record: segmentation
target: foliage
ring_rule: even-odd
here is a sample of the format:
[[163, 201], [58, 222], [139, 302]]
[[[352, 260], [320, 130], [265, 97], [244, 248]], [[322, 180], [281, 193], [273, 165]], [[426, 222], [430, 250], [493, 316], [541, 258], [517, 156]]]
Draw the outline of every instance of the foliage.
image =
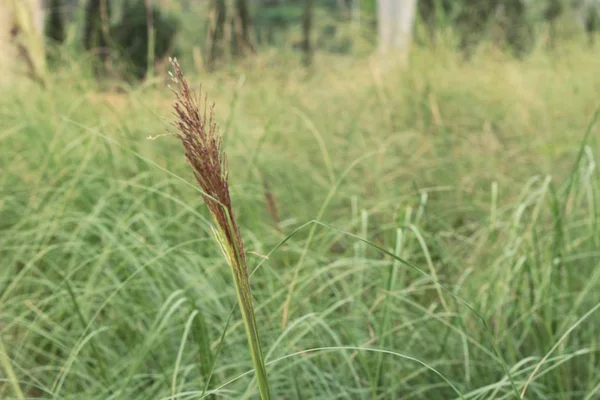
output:
[[96, 74], [103, 74], [107, 72], [109, 61], [111, 57], [110, 42], [110, 22], [112, 13], [111, 0], [88, 0], [85, 11], [85, 16], [83, 40], [84, 49], [93, 55], [95, 62], [94, 66]]
[[[108, 29], [112, 13], [111, 0], [88, 0], [85, 13], [84, 36], [83, 42], [84, 44], [84, 48], [89, 51], [98, 51], [107, 47], [108, 43], [107, 32], [103, 32], [103, 29]], [[102, 15], [104, 5], [106, 8], [106, 16]]]
[[491, 40], [502, 46], [506, 46], [519, 56], [523, 56], [531, 51], [535, 43], [540, 24], [552, 24], [559, 20], [564, 14], [574, 13], [576, 9], [582, 7], [579, 3], [565, 0], [483, 0], [475, 2], [464, 0], [420, 0], [419, 5], [419, 14], [422, 21], [428, 29], [429, 34], [433, 35], [441, 29], [452, 28], [460, 36], [460, 44], [463, 51], [470, 53], [476, 45], [485, 40]]
[[[85, 49], [95, 54], [100, 62], [99, 67], [110, 59], [115, 59], [124, 62], [126, 66], [125, 72], [139, 78], [143, 78], [148, 70], [149, 33], [145, 0], [130, 0], [120, 3], [116, 3], [111, 0], [89, 0], [86, 10], [83, 41]], [[161, 60], [174, 53], [175, 37], [179, 27], [177, 18], [157, 6], [153, 6], [151, 11], [154, 31], [154, 60]]]
[[[114, 44], [121, 59], [129, 63], [131, 73], [138, 78], [143, 78], [148, 70], [148, 50], [149, 42], [146, 7], [143, 0], [129, 0], [123, 4], [120, 20], [112, 27]], [[175, 38], [179, 25], [176, 18], [154, 5], [152, 9], [152, 14], [155, 33], [155, 45], [154, 54], [156, 60], [163, 60], [166, 56], [174, 54]]]
[[600, 32], [600, 4], [597, 5], [592, 7], [591, 6], [585, 20], [585, 24], [586, 30], [590, 36], [593, 41], [594, 35], [598, 32]]

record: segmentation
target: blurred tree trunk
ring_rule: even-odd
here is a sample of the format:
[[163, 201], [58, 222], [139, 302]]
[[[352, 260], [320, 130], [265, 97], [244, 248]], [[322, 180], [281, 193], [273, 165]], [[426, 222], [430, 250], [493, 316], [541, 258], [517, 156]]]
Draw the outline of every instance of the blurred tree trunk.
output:
[[304, 54], [304, 62], [305, 66], [310, 66], [312, 63], [313, 53], [313, 49], [311, 39], [311, 35], [313, 22], [313, 18], [314, 0], [303, 0], [305, 1], [303, 17], [303, 22], [302, 26], [303, 36], [302, 47]]
[[148, 41], [147, 46], [147, 65], [146, 78], [152, 78], [154, 75], [155, 57], [156, 35], [156, 31], [154, 25], [153, 5], [151, 0], [145, 0], [144, 2], [146, 14], [146, 25]]
[[251, 33], [252, 25], [248, 4], [248, 0], [237, 0], [233, 1], [219, 0], [213, 0], [210, 8], [209, 17], [209, 23], [207, 39], [207, 68], [210, 70], [214, 69], [216, 61], [226, 55], [225, 49], [226, 43], [229, 47], [228, 50], [231, 55], [239, 57], [249, 52], [254, 52]]
[[109, 24], [111, 12], [110, 0], [89, 0], [86, 9], [85, 16], [84, 39], [84, 47], [88, 52], [93, 52], [98, 59], [102, 62], [105, 71], [110, 71], [110, 65], [109, 36], [110, 38]]
[[66, 37], [65, 26], [63, 16], [62, 0], [50, 0], [48, 10], [49, 15], [48, 15], [46, 31], [47, 37], [59, 44], [63, 43]]
[[412, 39], [412, 33], [414, 24], [416, 7], [416, 0], [378, 0], [377, 9], [378, 7], [378, 19], [379, 47], [381, 52], [388, 52], [393, 50], [401, 53], [403, 57], [407, 57]]
[[590, 10], [589, 9], [589, 13], [590, 14], [586, 15], [585, 26], [586, 31], [588, 35], [590, 45], [595, 45], [595, 37], [598, 31], [600, 31], [600, 2], [594, 6], [594, 8]]
[[209, 16], [209, 22], [207, 38], [207, 47], [208, 51], [207, 58], [207, 67], [209, 70], [213, 70], [216, 60], [223, 55], [223, 42], [225, 29], [226, 15], [226, 5], [225, 0], [213, 0]]
[[555, 47], [558, 25], [557, 27], [558, 21], [561, 16], [565, 11], [566, 5], [564, 0], [549, 0], [547, 7], [544, 14], [545, 19], [549, 22], [550, 27], [549, 36], [549, 43], [551, 47]]
[[236, 0], [236, 13], [237, 17], [236, 30], [236, 44], [238, 45], [233, 48], [236, 55], [241, 55], [248, 51], [254, 51], [254, 47], [252, 46], [250, 34], [251, 32], [251, 19], [247, 0]]
[[18, 65], [25, 61], [29, 68], [29, 74], [43, 84], [46, 76], [46, 61], [43, 34], [43, 9], [41, 0], [0, 0], [0, 79], [8, 78], [20, 69]]

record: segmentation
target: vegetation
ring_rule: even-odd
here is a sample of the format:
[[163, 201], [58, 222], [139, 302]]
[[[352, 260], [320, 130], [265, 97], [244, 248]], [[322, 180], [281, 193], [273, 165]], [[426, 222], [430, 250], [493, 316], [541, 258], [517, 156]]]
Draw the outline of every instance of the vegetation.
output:
[[112, 11], [111, 2], [108, 0], [89, 0], [86, 5], [85, 16], [83, 44], [85, 49], [93, 55], [99, 62], [97, 66], [103, 68], [106, 72], [110, 67], [110, 22]]
[[129, 71], [138, 78], [144, 78], [149, 70], [149, 66], [157, 60], [163, 60], [169, 55], [175, 55], [175, 38], [179, 23], [171, 16], [156, 7], [151, 8], [153, 27], [157, 33], [154, 37], [152, 57], [147, 56], [151, 35], [147, 25], [146, 7], [143, 1], [128, 2], [123, 8], [122, 15], [119, 22], [114, 28], [114, 39], [118, 46], [115, 51], [123, 61], [129, 64]]
[[[85, 13], [77, 17], [74, 0], [52, 0], [47, 25], [47, 35], [55, 41], [63, 42], [65, 34], [61, 14], [68, 15], [84, 47], [90, 54], [96, 56], [100, 70], [113, 69], [113, 59], [120, 60], [118, 72], [142, 78], [154, 68], [153, 64], [176, 54], [175, 40], [178, 35], [178, 47], [185, 49], [196, 48], [196, 57], [200, 56], [204, 68], [211, 71], [226, 67], [258, 49], [273, 46], [280, 49], [291, 44], [294, 49], [302, 52], [304, 65], [311, 65], [314, 51], [324, 51], [328, 53], [356, 53], [366, 45], [371, 50], [376, 42], [376, 0], [213, 0], [206, 2], [164, 0], [160, 6], [148, 0], [130, 0], [119, 2], [112, 0], [87, 0]], [[576, 36], [578, 32], [588, 32], [589, 42], [593, 42], [600, 26], [600, 5], [590, 1], [538, 0], [482, 0], [475, 3], [463, 0], [419, 0], [418, 5], [418, 30], [417, 39], [420, 43], [435, 44], [450, 33], [455, 36], [457, 49], [469, 57], [483, 44], [490, 42], [523, 58], [541, 44], [550, 45], [566, 36]]]
[[48, 8], [48, 14], [46, 26], [46, 36], [53, 41], [59, 44], [63, 43], [66, 38], [66, 34], [63, 14], [63, 10], [61, 10], [61, 0], [50, 0]]
[[[600, 283], [599, 70], [598, 45], [579, 35], [551, 36], [537, 25], [534, 44], [520, 55], [495, 40], [482, 40], [464, 57], [459, 29], [439, 27], [433, 35], [421, 19], [408, 66], [362, 54], [371, 52], [369, 35], [336, 21], [338, 32], [355, 34], [351, 53], [332, 55], [318, 39], [314, 41], [312, 67], [308, 70], [293, 49], [293, 40], [303, 37], [301, 7], [297, 23], [276, 51], [257, 46], [256, 53], [208, 73], [190, 45], [193, 20], [182, 11], [177, 39], [189, 84], [210, 94], [223, 141], [218, 141], [188, 95], [172, 115], [172, 94], [164, 81], [153, 79], [139, 85], [97, 79], [93, 60], [76, 54], [47, 75], [46, 86], [15, 79], [0, 98], [0, 358], [0, 399], [253, 399], [270, 392], [273, 399], [597, 399], [600, 395]], [[219, 146], [197, 147], [188, 120], [199, 121]], [[310, 21], [316, 35], [330, 13], [316, 0]], [[184, 94], [176, 67], [173, 88]], [[227, 154], [228, 178], [223, 177], [223, 152]], [[159, 140], [145, 140], [171, 131]]]

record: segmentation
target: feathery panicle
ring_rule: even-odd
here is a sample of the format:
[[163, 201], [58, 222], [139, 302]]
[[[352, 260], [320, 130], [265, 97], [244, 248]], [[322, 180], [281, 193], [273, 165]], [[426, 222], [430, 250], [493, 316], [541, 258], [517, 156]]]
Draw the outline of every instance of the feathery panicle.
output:
[[[175, 72], [172, 76], [172, 80], [176, 87], [172, 88], [175, 95], [175, 101], [173, 105], [176, 120], [173, 124], [177, 129], [176, 135], [181, 141], [184, 147], [186, 160], [191, 166], [196, 179], [203, 192], [204, 199], [218, 227], [226, 237], [227, 242], [231, 243], [239, 249], [243, 248], [241, 237], [235, 220], [230, 198], [228, 182], [227, 160], [222, 147], [222, 139], [214, 118], [214, 104], [208, 106], [207, 95], [202, 98], [201, 91], [197, 93], [190, 88], [176, 59], [172, 59], [171, 63]], [[244, 251], [238, 256], [244, 258], [242, 265], [246, 266]]]
[[178, 129], [174, 135], [180, 139], [184, 147], [186, 160], [190, 165], [202, 192], [203, 197], [213, 217], [216, 227], [213, 231], [232, 271], [239, 305], [243, 316], [249, 347], [255, 370], [261, 398], [265, 400], [270, 399], [270, 391], [254, 311], [250, 283], [243, 242], [233, 212], [229, 190], [226, 158], [222, 148], [222, 138], [219, 133], [214, 117], [214, 105], [209, 108], [206, 95], [203, 100], [201, 94], [190, 89], [177, 60], [172, 59], [171, 63], [175, 73], [171, 75], [174, 86], [175, 101], [173, 106], [176, 119], [173, 125]]

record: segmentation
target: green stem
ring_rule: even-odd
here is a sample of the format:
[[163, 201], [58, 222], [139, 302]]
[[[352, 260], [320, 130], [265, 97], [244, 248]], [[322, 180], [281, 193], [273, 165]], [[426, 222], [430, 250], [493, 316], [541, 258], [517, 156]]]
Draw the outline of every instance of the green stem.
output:
[[20, 386], [18, 379], [12, 367], [12, 363], [8, 356], [1, 337], [0, 338], [0, 363], [4, 369], [7, 377], [13, 388], [14, 392], [18, 400], [24, 400], [25, 398]]
[[150, 0], [145, 0], [147, 29], [148, 42], [147, 53], [147, 78], [152, 78], [154, 75], [155, 51], [156, 31], [154, 26], [153, 13], [153, 6]]
[[263, 355], [254, 311], [250, 281], [247, 266], [243, 254], [244, 248], [239, 248], [236, 242], [231, 243], [227, 238], [224, 228], [228, 228], [229, 232], [236, 232], [234, 222], [231, 217], [230, 213], [226, 211], [228, 227], [219, 227], [213, 231], [231, 268], [235, 286], [238, 302], [242, 315], [246, 333], [250, 352], [252, 359], [260, 394], [262, 400], [271, 400], [270, 391], [265, 361]]
[[[397, 278], [397, 272], [399, 263], [395, 258], [389, 267], [388, 277], [386, 283], [386, 296], [383, 307], [383, 314], [380, 331], [380, 338], [379, 349], [385, 349], [388, 332], [390, 325], [390, 306], [389, 301], [390, 293], [395, 286]], [[377, 370], [374, 383], [375, 394], [380, 391], [383, 386], [382, 378], [383, 376], [383, 357], [384, 353], [379, 353], [377, 361]], [[399, 227], [396, 232], [396, 243], [394, 253], [401, 258], [402, 248], [403, 231]]]
[[260, 394], [262, 400], [270, 400], [270, 391], [266, 369], [256, 322], [250, 287], [243, 282], [239, 282], [234, 272], [234, 278], [237, 296], [245, 327], [249, 347], [255, 371]]

